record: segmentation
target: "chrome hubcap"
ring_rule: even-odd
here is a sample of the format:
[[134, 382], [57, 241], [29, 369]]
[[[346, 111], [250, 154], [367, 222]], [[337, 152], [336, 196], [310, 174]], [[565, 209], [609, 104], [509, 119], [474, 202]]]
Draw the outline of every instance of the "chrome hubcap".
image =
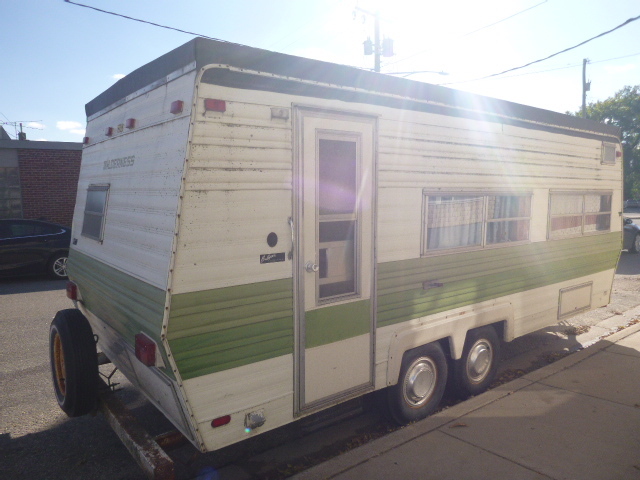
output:
[[418, 407], [426, 403], [434, 392], [437, 380], [437, 368], [433, 360], [427, 357], [421, 357], [415, 360], [405, 375], [403, 387], [403, 395], [406, 402], [413, 407]]
[[466, 364], [467, 375], [470, 381], [474, 383], [480, 383], [486, 378], [491, 368], [493, 360], [493, 352], [491, 343], [484, 339], [478, 339], [470, 349]]

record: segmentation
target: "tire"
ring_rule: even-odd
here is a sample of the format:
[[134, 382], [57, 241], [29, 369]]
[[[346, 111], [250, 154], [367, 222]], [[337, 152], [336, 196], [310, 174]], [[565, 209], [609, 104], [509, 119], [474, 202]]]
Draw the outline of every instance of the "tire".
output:
[[49, 276], [55, 279], [67, 279], [67, 265], [68, 253], [64, 252], [60, 252], [52, 256], [47, 265], [47, 269]]
[[496, 375], [500, 354], [500, 342], [496, 331], [493, 327], [488, 326], [468, 331], [463, 352], [461, 359], [454, 362], [454, 381], [456, 390], [460, 397], [465, 398], [479, 394], [485, 391], [493, 381]]
[[405, 352], [397, 385], [387, 388], [389, 412], [393, 420], [402, 425], [423, 419], [435, 411], [443, 396], [447, 382], [448, 369], [447, 360], [441, 346], [437, 343], [432, 343]]
[[50, 360], [54, 390], [60, 408], [70, 417], [76, 417], [92, 412], [97, 406], [98, 381], [99, 377], [96, 347], [92, 330], [88, 322], [79, 310], [69, 309], [57, 312], [50, 326], [49, 346]]
[[640, 250], [640, 233], [637, 233], [634, 237], [631, 247], [629, 248], [629, 252], [632, 253], [637, 254]]

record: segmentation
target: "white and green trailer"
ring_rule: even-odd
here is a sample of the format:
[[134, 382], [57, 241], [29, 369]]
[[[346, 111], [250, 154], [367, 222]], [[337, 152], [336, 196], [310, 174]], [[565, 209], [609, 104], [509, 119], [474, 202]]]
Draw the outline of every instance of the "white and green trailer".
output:
[[482, 392], [494, 378], [501, 344], [581, 312], [608, 304], [621, 245], [622, 165], [618, 129], [584, 119], [348, 67], [231, 44], [197, 38], [129, 74], [86, 105], [87, 125], [68, 266], [69, 294], [78, 308], [58, 312], [51, 327], [51, 350], [54, 384], [60, 405], [70, 416], [85, 414], [95, 408], [96, 346], [201, 451], [215, 450], [369, 392], [385, 389], [392, 415], [401, 424], [423, 418], [437, 407], [449, 378], [464, 397]]

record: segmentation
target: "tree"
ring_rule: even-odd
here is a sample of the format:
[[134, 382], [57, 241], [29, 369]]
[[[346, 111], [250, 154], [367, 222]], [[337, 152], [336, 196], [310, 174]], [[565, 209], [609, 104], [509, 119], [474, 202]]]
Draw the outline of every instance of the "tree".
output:
[[633, 198], [640, 199], [640, 85], [626, 86], [612, 97], [603, 101], [587, 104], [587, 118], [603, 123], [614, 125], [621, 128], [624, 162], [623, 168], [624, 172], [624, 199]]

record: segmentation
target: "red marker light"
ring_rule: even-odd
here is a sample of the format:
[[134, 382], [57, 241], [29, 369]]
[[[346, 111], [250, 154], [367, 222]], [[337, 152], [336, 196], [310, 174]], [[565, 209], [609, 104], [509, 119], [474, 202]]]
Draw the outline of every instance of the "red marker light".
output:
[[134, 118], [130, 118], [125, 121], [125, 126], [127, 129], [131, 129], [135, 128], [136, 123], [136, 119]]
[[205, 99], [205, 111], [225, 112], [226, 110], [226, 103], [224, 100], [212, 99]]
[[177, 101], [172, 102], [170, 108], [170, 113], [174, 114], [178, 114], [182, 113], [184, 104], [184, 102], [180, 100], [175, 100]]
[[135, 334], [135, 355], [144, 365], [149, 366], [155, 366], [156, 350], [156, 346], [155, 342], [143, 333]]
[[109, 137], [111, 137], [113, 135], [114, 131], [113, 127], [107, 127], [105, 131], [105, 135]]

